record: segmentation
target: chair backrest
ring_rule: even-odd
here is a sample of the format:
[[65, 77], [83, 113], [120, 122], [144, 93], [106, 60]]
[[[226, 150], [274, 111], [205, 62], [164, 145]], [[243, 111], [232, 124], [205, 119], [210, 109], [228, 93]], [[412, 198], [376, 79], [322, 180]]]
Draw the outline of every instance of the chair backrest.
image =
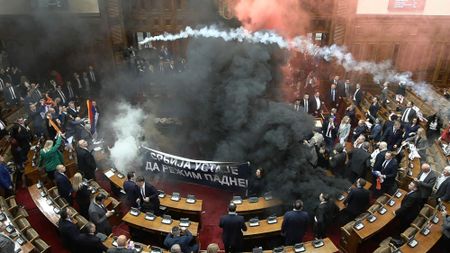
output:
[[374, 251], [373, 253], [391, 253], [391, 249], [389, 245], [384, 245], [382, 246], [381, 246]]
[[413, 227], [411, 227], [407, 228], [402, 234], [401, 232], [401, 236], [405, 242], [408, 242], [410, 238], [414, 236], [417, 232], [417, 229]]
[[7, 202], [3, 196], [0, 196], [0, 207], [2, 207], [6, 209], [9, 209], [9, 206]]
[[59, 198], [60, 195], [59, 194], [58, 190], [56, 186], [53, 187], [48, 190], [48, 192], [49, 196], [54, 199]]
[[389, 196], [385, 194], [386, 195], [383, 195], [377, 198], [376, 203], [378, 203], [382, 205], [386, 204], [387, 202], [390, 198]]
[[376, 212], [382, 205], [379, 203], [374, 203], [373, 205], [368, 208], [368, 212], [372, 214]]
[[421, 208], [420, 215], [427, 219], [431, 217], [433, 215], [434, 209], [435, 208], [433, 208], [427, 204], [426, 203], [422, 209]]
[[81, 231], [84, 227], [85, 227], [88, 222], [88, 220], [81, 215], [79, 214], [78, 214], [74, 216], [74, 218], [77, 222], [77, 225]]
[[417, 228], [417, 229], [421, 229], [424, 224], [425, 224], [426, 220], [427, 219], [422, 216], [417, 216], [413, 222], [410, 224], [413, 226]]
[[63, 198], [57, 198], [55, 201], [56, 203], [61, 209], [68, 206], [68, 205], [67, 201]]
[[25, 234], [26, 238], [30, 241], [32, 241], [38, 238], [39, 236], [39, 234], [32, 228], [28, 228], [25, 232]]
[[50, 247], [46, 242], [39, 238], [35, 240], [32, 243], [35, 247], [38, 253], [43, 253], [49, 252]]

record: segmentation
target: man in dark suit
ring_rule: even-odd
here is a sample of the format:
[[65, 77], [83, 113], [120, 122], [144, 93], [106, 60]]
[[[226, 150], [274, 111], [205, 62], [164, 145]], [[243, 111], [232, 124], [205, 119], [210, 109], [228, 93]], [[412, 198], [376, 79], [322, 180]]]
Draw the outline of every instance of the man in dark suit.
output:
[[140, 193], [139, 188], [136, 184], [134, 179], [135, 177], [135, 173], [133, 172], [128, 172], [127, 175], [127, 180], [124, 182], [123, 187], [126, 194], [127, 203], [129, 207], [138, 207], [137, 199], [139, 199], [139, 195]]
[[20, 96], [17, 90], [8, 82], [5, 83], [5, 88], [3, 91], [3, 92], [5, 99], [7, 105], [17, 105], [19, 102]]
[[54, 91], [52, 95], [52, 96], [54, 99], [59, 98], [61, 99], [61, 105], [66, 105], [69, 101], [67, 96], [62, 89], [62, 87], [60, 86], [56, 86]]
[[439, 201], [450, 201], [450, 166], [446, 166], [443, 170], [442, 174], [438, 179], [436, 185], [436, 191], [433, 197]]
[[94, 224], [90, 222], [84, 227], [87, 229], [87, 233], [81, 233], [78, 240], [79, 244], [79, 252], [99, 253], [103, 253], [109, 249], [104, 245], [100, 239], [100, 238], [95, 235], [96, 229], [95, 224]]
[[347, 156], [345, 152], [344, 151], [344, 147], [342, 144], [338, 143], [339, 144], [336, 144], [334, 149], [329, 159], [330, 168], [335, 176], [336, 175], [344, 176], [345, 165]]
[[400, 218], [400, 222], [402, 227], [401, 231], [405, 228], [409, 226], [412, 221], [416, 218], [420, 211], [421, 207], [421, 195], [419, 191], [418, 192], [419, 185], [417, 181], [411, 181], [408, 187], [409, 191], [403, 199], [400, 208], [394, 211], [394, 215]]
[[378, 98], [373, 96], [371, 105], [369, 106], [368, 113], [368, 117], [371, 121], [373, 124], [375, 121], [375, 120], [377, 117], [378, 112], [380, 108], [380, 106], [378, 102]]
[[418, 176], [418, 177], [413, 180], [418, 182], [418, 189], [420, 193], [422, 200], [422, 206], [426, 203], [428, 199], [431, 195], [432, 191], [437, 179], [437, 177], [434, 171], [433, 171], [428, 163], [423, 163], [421, 167], [421, 171]]
[[387, 147], [387, 143], [385, 142], [380, 142], [378, 146], [379, 152], [375, 157], [375, 158], [372, 169], [372, 189], [374, 196], [379, 196], [380, 194], [379, 190], [376, 189], [376, 185], [377, 179], [376, 173], [380, 172], [382, 169], [382, 165], [385, 160], [385, 155], [387, 151], [388, 153]]
[[117, 239], [117, 247], [113, 247], [109, 249], [108, 249], [107, 253], [136, 253], [136, 250], [132, 249], [128, 249], [127, 246], [128, 239], [127, 238], [125, 235], [119, 235]]
[[330, 117], [329, 117], [327, 121], [325, 121], [322, 127], [322, 135], [323, 135], [326, 147], [328, 153], [330, 153], [333, 148], [334, 142], [336, 138], [336, 134], [337, 130], [334, 122], [334, 118]]
[[352, 135], [352, 142], [356, 142], [354, 141], [361, 135], [365, 135], [368, 129], [366, 124], [364, 120], [360, 120], [359, 119], [358, 124], [354, 129]]
[[359, 108], [360, 108], [360, 104], [362, 100], [362, 96], [363, 96], [360, 85], [358, 82], [356, 85], [356, 89], [354, 93], [353, 92], [352, 100], [355, 105]]
[[96, 162], [94, 157], [91, 152], [87, 149], [88, 145], [87, 141], [82, 139], [78, 141], [78, 147], [76, 148], [77, 160], [78, 170], [83, 174], [84, 178], [89, 179], [94, 179], [95, 181]]
[[346, 80], [341, 86], [338, 85], [338, 89], [340, 87], [341, 91], [341, 94], [344, 94], [342, 95], [348, 98], [350, 98], [353, 92], [352, 89], [352, 83], [351, 85], [350, 80]]
[[308, 94], [305, 94], [303, 98], [300, 102], [301, 107], [302, 107], [304, 112], [309, 113], [309, 114], [313, 112], [313, 107]]
[[349, 177], [350, 181], [355, 182], [357, 178], [364, 178], [366, 175], [370, 166], [370, 155], [368, 152], [369, 144], [368, 142], [364, 142], [361, 147], [362, 148], [355, 148], [350, 152], [349, 157], [348, 168], [348, 172], [350, 173]]
[[55, 173], [55, 183], [57, 187], [59, 195], [66, 200], [69, 204], [69, 205], [73, 205], [72, 196], [73, 189], [70, 181], [66, 175], [65, 176], [66, 169], [64, 165], [61, 164], [56, 166], [57, 171]]
[[64, 93], [65, 94], [67, 95], [68, 101], [72, 101], [73, 100], [77, 97], [76, 90], [73, 86], [71, 81], [67, 81], [66, 84], [65, 88]]
[[111, 234], [112, 230], [112, 228], [108, 220], [108, 218], [112, 216], [114, 214], [114, 210], [107, 210], [103, 203], [106, 198], [105, 194], [100, 193], [95, 197], [94, 201], [92, 201], [89, 207], [89, 219], [96, 225], [97, 231], [95, 232], [102, 233], [106, 235], [107, 235]]
[[70, 217], [72, 216], [70, 209], [63, 208], [60, 212], [60, 218], [58, 222], [58, 228], [62, 241], [62, 242], [66, 249], [67, 249], [71, 252], [75, 253], [80, 251], [77, 248], [78, 241], [80, 234], [80, 232], [78, 228], [72, 221]]
[[160, 202], [158, 197], [159, 193], [155, 187], [149, 183], [145, 181], [144, 176], [140, 176], [136, 179], [136, 183], [139, 188], [139, 199], [138, 201], [142, 212], [146, 212], [151, 211], [155, 214], [159, 213]]
[[413, 118], [417, 117], [417, 113], [416, 112], [413, 108], [414, 105], [413, 102], [409, 101], [407, 104], [406, 108], [403, 110], [401, 118], [401, 122], [404, 124], [411, 123]]
[[73, 117], [74, 119], [78, 117], [79, 115], [80, 108], [79, 105], [77, 109], [75, 106], [75, 103], [72, 101], [71, 100], [68, 104], [69, 107], [67, 109], [67, 113]]
[[248, 230], [245, 224], [244, 217], [237, 214], [236, 211], [236, 206], [234, 203], [230, 203], [228, 210], [228, 214], [221, 217], [219, 226], [223, 229], [222, 238], [226, 253], [237, 252], [241, 252], [241, 248], [243, 243], [243, 231]]
[[314, 223], [313, 230], [315, 237], [319, 239], [322, 239], [326, 237], [326, 232], [329, 225], [333, 222], [337, 215], [339, 209], [338, 208], [333, 201], [330, 201], [329, 195], [325, 193], [321, 193], [319, 196], [320, 203], [315, 209]]
[[388, 146], [388, 150], [393, 150], [398, 148], [402, 141], [402, 137], [403, 133], [401, 129], [400, 130], [401, 125], [399, 121], [395, 121], [392, 127], [387, 127], [383, 134], [382, 140], [386, 142]]
[[336, 85], [337, 84], [332, 84], [328, 93], [328, 101], [327, 101], [330, 108], [338, 108], [340, 99], [341, 99], [341, 94], [339, 90]]
[[180, 246], [182, 253], [185, 253], [198, 252], [199, 249], [198, 244], [195, 243], [195, 239], [190, 231], [184, 228], [181, 228], [175, 225], [172, 229], [172, 233], [167, 234], [163, 244], [170, 250], [173, 245], [177, 244]]
[[301, 243], [306, 232], [308, 224], [309, 216], [307, 212], [303, 211], [303, 202], [300, 200], [296, 200], [293, 204], [293, 210], [285, 213], [281, 229], [281, 234], [285, 239], [285, 246], [292, 245], [297, 243]]
[[349, 221], [352, 220], [365, 211], [366, 211], [369, 205], [370, 197], [370, 192], [364, 188], [367, 182], [363, 178], [359, 178], [356, 182], [356, 188], [352, 188], [349, 193], [347, 197], [344, 201], [346, 207], [343, 211], [344, 215], [347, 220], [344, 222], [345, 224]]
[[381, 184], [380, 194], [387, 193], [391, 195], [396, 191], [395, 179], [397, 175], [398, 166], [397, 161], [393, 156], [392, 152], [389, 151], [385, 153], [385, 161], [382, 163], [380, 171], [374, 171], [374, 175], [379, 179], [381, 183]]
[[320, 96], [320, 94], [317, 90], [314, 95], [311, 102], [312, 110], [314, 115], [319, 115], [323, 109], [323, 105], [324, 103]]

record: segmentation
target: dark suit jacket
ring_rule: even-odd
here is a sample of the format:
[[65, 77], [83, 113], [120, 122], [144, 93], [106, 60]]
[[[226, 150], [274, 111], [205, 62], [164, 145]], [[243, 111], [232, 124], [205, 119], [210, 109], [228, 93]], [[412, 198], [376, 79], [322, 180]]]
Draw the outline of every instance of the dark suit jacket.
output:
[[293, 245], [302, 242], [304, 234], [305, 234], [307, 229], [309, 217], [306, 211], [296, 211], [292, 210], [294, 211], [289, 211], [285, 213], [281, 229], [281, 233], [285, 238], [285, 245]]
[[102, 233], [106, 235], [108, 235], [112, 232], [112, 228], [106, 216], [106, 212], [107, 212], [106, 208], [103, 208], [99, 206], [94, 202], [96, 201], [92, 201], [89, 207], [89, 218], [96, 226], [97, 231], [96, 232]]
[[[327, 138], [326, 134], [327, 134], [328, 129], [329, 125], [329, 121], [327, 120], [323, 123], [322, 130], [322, 134], [324, 138]], [[333, 127], [330, 131], [331, 138], [334, 139], [332, 140], [336, 139], [336, 134], [338, 129], [338, 125], [337, 127], [335, 123], [334, 125], [334, 129]]]
[[[312, 113], [314, 110], [314, 108], [312, 104], [311, 99], [307, 100], [308, 105], [308, 109], [307, 113]], [[305, 99], [301, 99], [300, 105], [304, 108], [307, 106], [305, 106], [306, 104], [304, 100]], [[304, 112], [304, 109], [303, 110]]]
[[378, 103], [374, 104], [372, 103], [369, 108], [370, 115], [374, 118], [378, 117], [377, 116], [378, 111], [380, 107]]
[[69, 221], [65, 220], [60, 220], [58, 224], [58, 227], [62, 241], [64, 246], [73, 252], [75, 252], [80, 233], [80, 232], [77, 226], [73, 223]]
[[388, 162], [385, 168], [381, 168], [381, 174], [386, 175], [386, 179], [385, 177], [383, 184], [382, 182], [382, 187], [388, 190], [394, 185], [397, 174], [398, 167], [397, 160], [394, 158], [393, 157], [389, 163]]
[[320, 103], [320, 107], [318, 109], [317, 105], [316, 100], [314, 96], [312, 96], [312, 98], [310, 100], [312, 112], [319, 111], [323, 109], [323, 104], [322, 106], [323, 99], [319, 96]]
[[380, 124], [374, 124], [372, 128], [370, 134], [370, 139], [374, 140], [375, 142], [379, 142], [381, 140], [382, 134], [382, 125]]
[[382, 164], [385, 160], [385, 155], [387, 151], [388, 150], [382, 150], [384, 151], [380, 151], [375, 158], [375, 160], [374, 164], [373, 169], [377, 171], [381, 171], [382, 169]]
[[342, 174], [344, 173], [346, 158], [346, 153], [342, 152], [333, 155], [329, 162], [331, 170], [334, 172], [332, 173]]
[[359, 177], [363, 177], [364, 178], [367, 172], [367, 170], [370, 166], [370, 155], [368, 152], [361, 148], [356, 148], [351, 151], [350, 156], [348, 167], [350, 171], [356, 173]]
[[164, 241], [164, 246], [169, 249], [174, 245], [176, 244], [180, 245], [181, 251], [184, 253], [188, 253], [192, 252], [190, 245], [190, 244], [193, 239], [193, 235], [188, 231], [185, 231], [187, 232], [183, 235], [179, 236], [176, 237], [169, 233], [166, 237]]
[[9, 87], [5, 87], [3, 91], [4, 96], [7, 103], [13, 103], [18, 101], [20, 97], [19, 91], [15, 88], [12, 85], [14, 92], [16, 98], [14, 99]]
[[362, 91], [360, 88], [359, 90], [355, 90], [355, 91], [352, 96], [352, 99], [355, 103], [356, 106], [357, 104], [358, 108], [362, 100]]
[[450, 201], [450, 177], [449, 177], [440, 185], [436, 192], [436, 198], [440, 198], [443, 201]]
[[55, 180], [58, 191], [60, 196], [64, 198], [66, 198], [72, 194], [73, 190], [71, 183], [67, 176], [56, 171], [55, 174]]
[[[410, 111], [407, 119], [405, 119], [405, 122], [411, 122], [413, 118], [417, 117], [417, 113], [416, 112], [412, 107]], [[401, 114], [400, 120], [404, 121], [403, 120], [403, 117], [407, 115], [403, 115], [407, 112], [405, 111], [409, 108], [405, 108], [402, 112], [402, 116]]]
[[80, 252], [99, 253], [103, 253], [103, 252], [108, 250], [108, 249], [97, 236], [84, 233], [86, 234], [80, 234], [78, 242], [79, 242], [79, 248]]
[[339, 97], [343, 95], [340, 94], [342, 94], [338, 88], [335, 89], [335, 96], [333, 101], [332, 92], [331, 87], [327, 92], [327, 103], [332, 107], [336, 107], [336, 106], [339, 102]]
[[228, 214], [221, 217], [219, 226], [223, 229], [222, 236], [223, 244], [229, 247], [240, 248], [242, 244], [243, 240], [243, 235], [242, 230], [246, 232], [247, 228], [245, 224], [244, 217], [236, 214]]
[[346, 199], [345, 199], [343, 203], [347, 205], [346, 210], [352, 214], [354, 215], [358, 215], [362, 213], [367, 209], [369, 205], [370, 195], [369, 191], [363, 188], [355, 188], [351, 189]]
[[[422, 199], [428, 199], [428, 196], [429, 198], [431, 194], [434, 186], [437, 179], [437, 177], [433, 170], [432, 169], [422, 183], [419, 180], [419, 190]], [[417, 177], [419, 179], [423, 173], [421, 171]]]
[[365, 135], [365, 134], [367, 130], [367, 127], [364, 123], [364, 125], [360, 126], [359, 125], [355, 127], [352, 134], [352, 138], [353, 142], [361, 135]]
[[124, 182], [123, 186], [124, 190], [126, 193], [127, 200], [129, 205], [132, 207], [137, 207], [137, 203], [136, 201], [139, 197], [140, 193], [139, 192], [139, 188], [136, 184], [135, 182], [128, 180]]
[[144, 202], [144, 200], [140, 190], [139, 188], [139, 195], [141, 207], [142, 211], [153, 211], [154, 213], [158, 213], [160, 204], [159, 197], [158, 198], [159, 193], [157, 189], [152, 185], [146, 181], [145, 186], [145, 197], [149, 197], [149, 202]]
[[78, 166], [79, 171], [81, 171], [83, 175], [86, 179], [95, 179], [96, 162], [92, 154], [88, 150], [77, 147], [76, 149]]
[[399, 218], [407, 222], [411, 221], [415, 219], [419, 213], [421, 209], [421, 205], [422, 201], [420, 193], [417, 191], [409, 193], [403, 198], [400, 208], [396, 211], [396, 216], [401, 217]]
[[384, 132], [382, 139], [384, 141], [388, 144], [388, 150], [392, 150], [394, 145], [400, 146], [399, 145], [401, 144], [403, 132], [399, 129], [397, 129], [394, 135], [393, 128], [394, 127], [387, 127]]

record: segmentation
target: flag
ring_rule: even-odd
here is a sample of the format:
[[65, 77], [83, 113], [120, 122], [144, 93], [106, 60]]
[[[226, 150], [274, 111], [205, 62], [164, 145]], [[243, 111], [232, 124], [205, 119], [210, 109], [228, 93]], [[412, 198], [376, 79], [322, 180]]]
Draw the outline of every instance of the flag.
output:
[[87, 102], [87, 107], [88, 117], [91, 127], [91, 134], [94, 134], [96, 130], [96, 122], [97, 112], [95, 106], [93, 106], [92, 101], [93, 100], [87, 99], [86, 104]]

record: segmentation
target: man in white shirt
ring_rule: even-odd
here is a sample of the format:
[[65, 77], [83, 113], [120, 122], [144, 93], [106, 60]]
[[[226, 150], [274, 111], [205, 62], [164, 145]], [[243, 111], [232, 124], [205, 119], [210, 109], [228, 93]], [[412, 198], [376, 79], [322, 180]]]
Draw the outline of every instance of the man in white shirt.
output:
[[317, 115], [321, 113], [322, 107], [323, 102], [322, 101], [320, 97], [320, 93], [318, 92], [316, 92], [313, 99], [313, 106], [315, 115]]
[[443, 171], [441, 176], [437, 179], [436, 188], [435, 186], [436, 191], [434, 195], [435, 198], [439, 201], [450, 201], [450, 166], [446, 166]]
[[433, 187], [435, 185], [437, 177], [434, 171], [433, 171], [428, 163], [423, 163], [421, 167], [421, 171], [416, 179], [415, 177], [413, 181], [417, 181], [419, 186], [419, 192], [421, 193], [422, 203], [423, 204], [425, 204], [432, 193]]

